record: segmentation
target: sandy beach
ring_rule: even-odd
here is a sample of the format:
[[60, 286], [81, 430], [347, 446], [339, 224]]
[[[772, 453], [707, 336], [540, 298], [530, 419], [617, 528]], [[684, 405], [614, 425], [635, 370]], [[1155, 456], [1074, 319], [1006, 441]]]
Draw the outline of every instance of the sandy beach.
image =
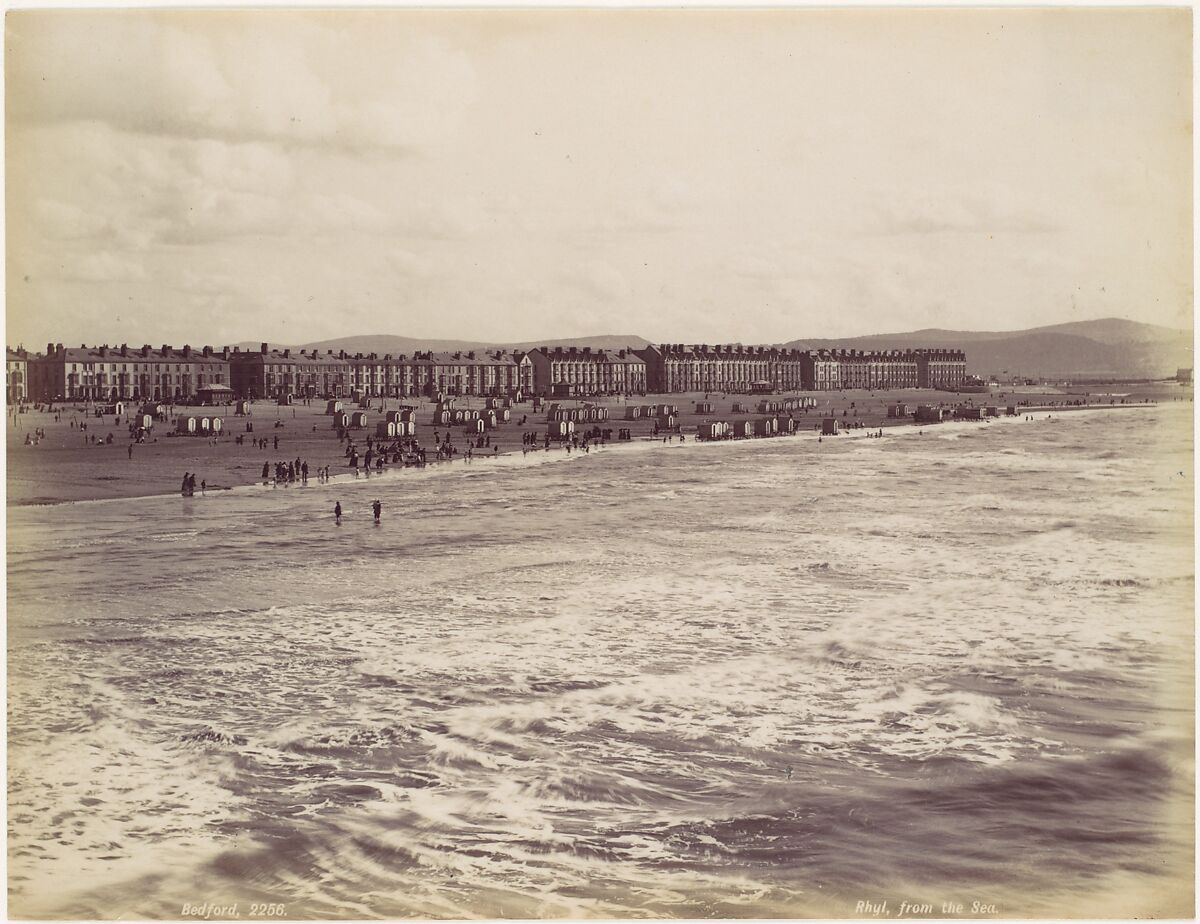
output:
[[[209, 493], [262, 482], [262, 465], [299, 460], [309, 463], [309, 485], [317, 484], [316, 469], [328, 465], [331, 478], [355, 477], [322, 400], [315, 400], [283, 407], [268, 401], [253, 402], [250, 417], [235, 417], [231, 408], [210, 409], [175, 407], [167, 422], [158, 422], [149, 441], [131, 446], [125, 419], [94, 416], [94, 408], [80, 404], [58, 404], [52, 412], [30, 409], [7, 417], [7, 504], [30, 505], [179, 493], [184, 472], [194, 473]], [[888, 418], [887, 407], [901, 401], [913, 408], [919, 404], [1017, 405], [1027, 411], [1129, 406], [1146, 400], [1171, 401], [1186, 397], [1172, 382], [1065, 390], [1042, 387], [1004, 388], [982, 394], [962, 394], [920, 389], [815, 393], [817, 407], [793, 413], [799, 428], [791, 439], [814, 439], [821, 417], [831, 414], [848, 426], [874, 429], [912, 424], [912, 418]], [[695, 439], [697, 426], [705, 420], [757, 419], [760, 396], [683, 394], [593, 398], [588, 402], [609, 408], [611, 418], [599, 426], [613, 431], [606, 450], [628, 444], [614, 440], [621, 428], [630, 429], [632, 442], [656, 440], [653, 419], [624, 420], [626, 405], [669, 403], [679, 406], [678, 422], [685, 439]], [[464, 464], [468, 441], [462, 427], [432, 425], [433, 403], [425, 399], [418, 402], [417, 440], [429, 450], [429, 467]], [[489, 432], [490, 445], [473, 451], [473, 464], [486, 464], [488, 458], [522, 451], [524, 433], [546, 434], [545, 409], [535, 414], [528, 400], [513, 407], [510, 421]], [[222, 415], [225, 429], [218, 438], [173, 435], [175, 417], [207, 413]], [[384, 412], [414, 401], [376, 398], [370, 404], [368, 428], [350, 433], [361, 454]], [[452, 462], [433, 462], [434, 433], [444, 437], [446, 430], [459, 453]], [[458, 407], [483, 408], [482, 397], [458, 398]], [[26, 436], [39, 428], [45, 433], [38, 445], [25, 445]], [[695, 405], [702, 400], [714, 406], [712, 412], [696, 413]], [[732, 412], [735, 402], [751, 409], [751, 414]], [[266, 437], [266, 449], [259, 449], [252, 440]], [[561, 446], [552, 441], [549, 453], [563, 453]], [[800, 393], [764, 396], [777, 401]], [[570, 407], [584, 402], [571, 399], [558, 402]]]

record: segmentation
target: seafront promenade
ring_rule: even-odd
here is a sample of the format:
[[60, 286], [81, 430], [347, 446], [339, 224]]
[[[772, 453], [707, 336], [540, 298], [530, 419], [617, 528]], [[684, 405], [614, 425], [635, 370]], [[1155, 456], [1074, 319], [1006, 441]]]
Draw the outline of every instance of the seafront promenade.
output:
[[[264, 464], [272, 474], [276, 463], [302, 460], [310, 467], [309, 486], [317, 485], [316, 470], [328, 466], [331, 478], [356, 477], [323, 400], [297, 401], [288, 407], [266, 400], [249, 404], [249, 417], [235, 417], [233, 406], [217, 408], [168, 407], [167, 420], [156, 423], [146, 441], [131, 445], [127, 421], [136, 409], [131, 404], [119, 423], [113, 415], [95, 417], [95, 405], [80, 403], [55, 404], [53, 411], [9, 408], [7, 419], [7, 499], [10, 506], [179, 493], [183, 472], [193, 473], [209, 493], [242, 485], [261, 484]], [[926, 389], [854, 390], [828, 393], [790, 392], [764, 396], [695, 393], [588, 399], [588, 404], [609, 409], [609, 420], [578, 424], [577, 435], [595, 426], [612, 431], [603, 448], [606, 452], [626, 443], [617, 439], [619, 431], [627, 428], [631, 442], [662, 441], [665, 434], [655, 435], [655, 419], [626, 420], [625, 406], [665, 402], [678, 406], [678, 435], [691, 442], [705, 421], [757, 420], [767, 415], [757, 412], [758, 402], [806, 395], [816, 399], [816, 407], [788, 412], [796, 421], [796, 434], [774, 438], [817, 440], [822, 418], [834, 417], [843, 427], [869, 429], [913, 424], [913, 417], [888, 417], [889, 405], [1014, 406], [1028, 413], [1090, 407], [1129, 407], [1138, 403], [1190, 399], [1191, 392], [1171, 383], [1149, 383], [1062, 391], [1044, 387], [1000, 388], [990, 393], [961, 394]], [[417, 407], [415, 437], [430, 465], [466, 465], [468, 445], [472, 448], [470, 464], [483, 465], [500, 454], [528, 452], [565, 452], [564, 444], [554, 439], [545, 450], [548, 400], [536, 413], [530, 400], [512, 405], [509, 420], [488, 431], [482, 449], [466, 435], [464, 425], [433, 425], [434, 403], [428, 400], [374, 398], [370, 401], [365, 428], [347, 433], [361, 457], [386, 412], [404, 405]], [[178, 436], [175, 419], [202, 413], [222, 416], [223, 431], [215, 436]], [[448, 438], [456, 451], [449, 461], [438, 461], [434, 448]], [[483, 409], [483, 398], [459, 398], [456, 408]], [[559, 401], [560, 406], [584, 406], [581, 401]], [[43, 434], [34, 446], [26, 441], [37, 432]], [[735, 404], [749, 411], [734, 411]]]

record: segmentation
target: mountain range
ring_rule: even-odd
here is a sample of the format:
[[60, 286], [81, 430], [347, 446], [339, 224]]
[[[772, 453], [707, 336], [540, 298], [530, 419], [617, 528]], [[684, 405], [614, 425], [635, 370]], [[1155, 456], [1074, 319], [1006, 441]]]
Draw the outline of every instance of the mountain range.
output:
[[[932, 328], [908, 332], [833, 339], [804, 338], [774, 345], [800, 349], [855, 349], [866, 350], [938, 347], [965, 351], [969, 372], [982, 376], [996, 375], [1059, 378], [1155, 378], [1173, 376], [1178, 367], [1193, 367], [1193, 332], [1116, 318], [1107, 318], [1058, 324], [1018, 331], [961, 331]], [[547, 339], [517, 343], [412, 338], [392, 335], [359, 335], [295, 345], [292, 349], [410, 355], [416, 351], [441, 351], [494, 349], [526, 350], [545, 345], [586, 346], [598, 349], [642, 348], [651, 341], [637, 335], [607, 335], [567, 339]], [[259, 343], [241, 343], [242, 349], [258, 349]]]

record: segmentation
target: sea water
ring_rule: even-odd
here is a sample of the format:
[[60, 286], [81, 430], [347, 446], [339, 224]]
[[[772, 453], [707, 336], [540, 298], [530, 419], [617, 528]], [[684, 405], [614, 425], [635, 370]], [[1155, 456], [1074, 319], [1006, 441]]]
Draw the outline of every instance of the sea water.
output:
[[8, 510], [10, 914], [64, 917], [641, 917], [1191, 914], [1193, 495], [1190, 409], [1162, 407], [891, 431], [882, 439], [802, 436], [715, 445], [619, 446], [568, 457], [560, 451], [316, 485]]

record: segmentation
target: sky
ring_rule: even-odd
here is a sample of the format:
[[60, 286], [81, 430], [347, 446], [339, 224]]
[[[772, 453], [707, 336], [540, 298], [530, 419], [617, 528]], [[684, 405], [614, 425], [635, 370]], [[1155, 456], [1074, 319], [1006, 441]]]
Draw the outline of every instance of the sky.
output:
[[658, 341], [766, 343], [930, 328], [1005, 330], [1115, 315], [1184, 329], [1192, 326], [1191, 14], [1189, 9], [906, 10], [746, 11], [9, 11], [6, 20], [6, 332], [8, 344], [308, 342], [353, 334], [392, 334], [499, 342], [634, 333]]

